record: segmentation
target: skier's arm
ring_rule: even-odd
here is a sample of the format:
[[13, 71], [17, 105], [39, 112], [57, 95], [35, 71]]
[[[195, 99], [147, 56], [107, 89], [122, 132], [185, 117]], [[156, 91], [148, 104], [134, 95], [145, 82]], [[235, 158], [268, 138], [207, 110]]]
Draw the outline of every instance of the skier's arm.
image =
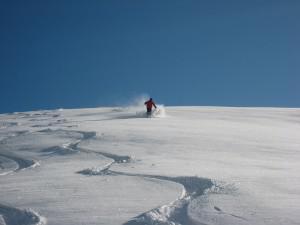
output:
[[157, 107], [153, 101], [153, 105], [156, 109]]

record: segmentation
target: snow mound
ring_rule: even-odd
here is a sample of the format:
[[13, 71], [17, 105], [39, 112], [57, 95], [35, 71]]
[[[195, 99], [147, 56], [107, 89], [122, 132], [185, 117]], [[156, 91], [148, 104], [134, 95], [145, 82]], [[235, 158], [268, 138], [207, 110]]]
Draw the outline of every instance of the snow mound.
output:
[[3, 205], [0, 204], [0, 214], [5, 223], [5, 225], [21, 225], [19, 224], [26, 225], [45, 225], [46, 223], [46, 219], [33, 210], [31, 209], [27, 209], [23, 210]]
[[[294, 225], [299, 224], [300, 190], [299, 168], [300, 124], [300, 109], [207, 107], [166, 107], [158, 105], [151, 118], [147, 118], [143, 102], [137, 107], [117, 108], [76, 109], [59, 111], [43, 111], [0, 115], [0, 143], [0, 225], [35, 224], [46, 224], [43, 218], [28, 208], [32, 208], [47, 216], [49, 224], [79, 225], [86, 224], [100, 224], [113, 225], [117, 224], [130, 225], [189, 225], [200, 224], [223, 225], [268, 225], [279, 224]], [[37, 165], [42, 162], [42, 166], [36, 169], [28, 169]], [[56, 126], [50, 127], [42, 127], [51, 124]], [[168, 117], [163, 120], [158, 117]]]
[[186, 225], [190, 224], [191, 220], [188, 213], [188, 207], [191, 201], [196, 198], [200, 196], [204, 195], [206, 190], [211, 188], [213, 185], [212, 180], [208, 179], [196, 177], [172, 177], [149, 175], [138, 175], [126, 174], [132, 176], [141, 176], [147, 178], [157, 179], [175, 182], [181, 184], [184, 188], [182, 193], [180, 197], [176, 200], [167, 205], [162, 206], [151, 210], [136, 217], [124, 224], [125, 225], [150, 225], [154, 224], [159, 225], [174, 225], [179, 224]]
[[80, 151], [75, 148], [74, 148], [72, 143], [68, 143], [70, 144], [65, 144], [61, 146], [55, 146], [40, 150], [47, 155], [55, 155], [53, 154], [60, 155], [67, 155], [77, 153]]
[[17, 122], [12, 122], [0, 121], [0, 129], [3, 129], [14, 126], [18, 126], [21, 124]]
[[77, 172], [77, 173], [85, 175], [106, 175], [110, 174], [109, 167], [110, 169], [110, 167], [113, 163], [113, 162], [101, 168], [97, 167], [94, 167], [82, 170]]
[[[26, 159], [16, 155], [0, 153], [0, 157], [5, 158], [9, 160], [14, 162], [18, 166], [14, 168], [13, 171], [17, 171], [22, 170], [29, 168], [35, 168], [35, 167], [40, 165], [39, 162], [36, 161], [32, 159]], [[9, 168], [10, 167], [6, 168], [9, 169]], [[7, 174], [7, 173], [8, 172], [4, 173]], [[5, 166], [4, 164], [3, 166]]]
[[18, 169], [18, 164], [13, 160], [6, 157], [0, 155], [0, 176], [2, 175], [6, 175]]

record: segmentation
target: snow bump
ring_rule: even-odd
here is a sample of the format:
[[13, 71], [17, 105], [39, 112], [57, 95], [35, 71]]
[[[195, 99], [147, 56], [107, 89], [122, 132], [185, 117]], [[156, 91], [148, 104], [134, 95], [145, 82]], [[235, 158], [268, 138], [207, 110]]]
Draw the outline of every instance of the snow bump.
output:
[[46, 220], [45, 218], [41, 216], [36, 212], [31, 209], [27, 209], [23, 210], [15, 208], [0, 204], [0, 215], [2, 215], [2, 219], [5, 223], [3, 224], [8, 225], [21, 225], [19, 224], [26, 225], [44, 225], [46, 224]]

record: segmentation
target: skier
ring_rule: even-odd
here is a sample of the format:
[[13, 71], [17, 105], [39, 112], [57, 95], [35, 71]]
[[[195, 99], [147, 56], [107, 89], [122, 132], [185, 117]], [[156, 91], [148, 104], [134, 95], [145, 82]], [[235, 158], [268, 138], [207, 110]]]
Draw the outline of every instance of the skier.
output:
[[144, 103], [146, 105], [147, 111], [147, 115], [150, 116], [151, 116], [152, 111], [152, 107], [154, 107], [156, 110], [157, 107], [151, 97], [149, 100]]

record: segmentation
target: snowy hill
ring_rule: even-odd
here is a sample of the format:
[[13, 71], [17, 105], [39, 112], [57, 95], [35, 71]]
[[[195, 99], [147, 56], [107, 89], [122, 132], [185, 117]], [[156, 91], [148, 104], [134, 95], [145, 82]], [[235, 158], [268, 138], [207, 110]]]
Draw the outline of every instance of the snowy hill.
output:
[[106, 108], [42, 111], [6, 114], [0, 115], [0, 224], [13, 225], [35, 224], [64, 225], [84, 225], [101, 224], [105, 225], [170, 224], [251, 225], [300, 224], [300, 109], [200, 107], [161, 107], [161, 111], [155, 117], [145, 118], [143, 108]]

